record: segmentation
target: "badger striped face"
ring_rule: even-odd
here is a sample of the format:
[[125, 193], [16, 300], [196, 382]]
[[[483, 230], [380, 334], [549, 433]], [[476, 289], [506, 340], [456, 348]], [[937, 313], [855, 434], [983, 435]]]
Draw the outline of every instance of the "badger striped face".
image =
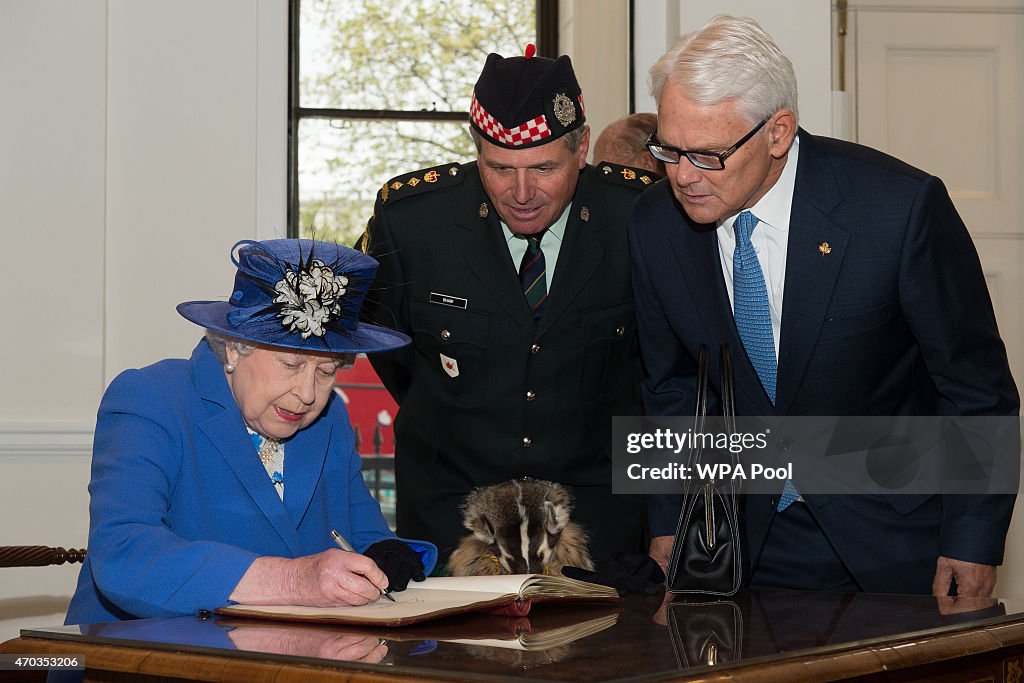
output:
[[489, 549], [497, 558], [504, 572], [510, 574], [543, 573], [550, 561], [563, 530], [568, 522], [571, 506], [569, 494], [557, 484], [529, 479], [516, 480], [474, 491], [466, 500], [466, 526], [482, 541], [488, 544]]

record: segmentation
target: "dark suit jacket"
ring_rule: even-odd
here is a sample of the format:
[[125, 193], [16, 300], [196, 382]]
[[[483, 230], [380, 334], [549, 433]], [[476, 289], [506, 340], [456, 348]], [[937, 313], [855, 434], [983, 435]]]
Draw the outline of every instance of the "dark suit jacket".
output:
[[[651, 415], [693, 415], [696, 356], [699, 345], [729, 343], [734, 355], [737, 414], [751, 415], [1017, 415], [1019, 402], [975, 248], [941, 181], [875, 150], [802, 132], [791, 216], [779, 358], [776, 407], [771, 406], [737, 334], [720, 263], [715, 226], [691, 223], [664, 181], [651, 187], [637, 202], [630, 229], [638, 321], [645, 369], [644, 401]], [[1000, 564], [1014, 498], [1007, 496], [809, 496], [804, 497], [835, 547], [865, 591], [929, 592], [936, 555], [989, 564]], [[771, 503], [751, 496], [746, 502], [744, 518], [749, 556], [756, 561], [772, 512]], [[677, 511], [669, 498], [652, 499], [652, 534], [673, 534]], [[712, 353], [711, 385], [718, 385], [717, 353]], [[832, 250], [825, 255], [818, 247], [826, 241]]]
[[[465, 531], [460, 508], [467, 493], [475, 487], [527, 476], [569, 484], [576, 499], [572, 519], [586, 526], [595, 558], [642, 547], [644, 507], [640, 497], [611, 495], [611, 416], [640, 413], [640, 371], [625, 225], [636, 196], [646, 185], [642, 173], [622, 173], [623, 167], [608, 165], [607, 173], [589, 166], [581, 173], [542, 319], [533, 321], [495, 211], [483, 189], [475, 164], [452, 164], [396, 178], [382, 190], [368, 228], [368, 251], [381, 262], [376, 284], [365, 312], [379, 323], [394, 326], [413, 337], [412, 347], [371, 357], [373, 365], [400, 406], [396, 421], [397, 528], [433, 540], [445, 558]], [[449, 375], [442, 367], [442, 355], [457, 362], [457, 376]], [[455, 299], [440, 303], [440, 294]]]

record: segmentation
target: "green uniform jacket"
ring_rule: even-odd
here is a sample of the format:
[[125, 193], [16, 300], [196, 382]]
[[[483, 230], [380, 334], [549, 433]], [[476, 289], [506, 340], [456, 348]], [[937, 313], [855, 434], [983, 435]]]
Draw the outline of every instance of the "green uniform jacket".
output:
[[586, 528], [595, 560], [621, 551], [640, 552], [644, 542], [644, 508], [639, 497], [611, 494], [611, 455], [612, 415], [639, 415], [641, 378], [625, 224], [635, 199], [658, 176], [615, 165], [587, 166], [580, 176], [542, 319], [533, 321], [495, 211], [483, 189], [475, 163], [445, 165], [397, 177], [382, 188], [362, 246], [381, 262], [378, 277], [363, 309], [367, 318], [410, 334], [414, 344], [398, 351], [371, 355], [372, 364], [400, 406], [395, 422], [398, 534], [434, 541], [444, 560], [467, 530], [463, 527], [461, 505], [472, 488], [526, 476], [569, 484], [576, 499], [572, 519]]

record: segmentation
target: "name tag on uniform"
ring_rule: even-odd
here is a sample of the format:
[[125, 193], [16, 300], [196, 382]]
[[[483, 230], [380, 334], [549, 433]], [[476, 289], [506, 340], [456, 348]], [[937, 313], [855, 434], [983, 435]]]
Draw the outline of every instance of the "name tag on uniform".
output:
[[431, 292], [429, 296], [429, 301], [432, 303], [463, 309], [467, 309], [468, 303], [467, 299], [450, 295]]

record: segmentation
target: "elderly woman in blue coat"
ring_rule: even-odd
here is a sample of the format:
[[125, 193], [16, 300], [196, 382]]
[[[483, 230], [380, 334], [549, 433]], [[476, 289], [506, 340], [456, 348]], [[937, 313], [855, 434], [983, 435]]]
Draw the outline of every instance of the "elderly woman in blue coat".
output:
[[[92, 466], [88, 552], [67, 617], [67, 624], [196, 613], [234, 603], [327, 606], [379, 600], [384, 590], [399, 590], [433, 570], [437, 550], [431, 543], [395, 538], [363, 481], [346, 408], [334, 392], [335, 372], [357, 353], [390, 350], [409, 343], [408, 336], [358, 320], [361, 304], [376, 273], [377, 261], [353, 249], [317, 241], [288, 239], [237, 243], [231, 253], [237, 272], [229, 301], [192, 301], [178, 305], [179, 314], [207, 330], [189, 360], [173, 359], [120, 374], [107, 389], [99, 410]], [[331, 532], [336, 529], [357, 552], [346, 552], [337, 547]]]

